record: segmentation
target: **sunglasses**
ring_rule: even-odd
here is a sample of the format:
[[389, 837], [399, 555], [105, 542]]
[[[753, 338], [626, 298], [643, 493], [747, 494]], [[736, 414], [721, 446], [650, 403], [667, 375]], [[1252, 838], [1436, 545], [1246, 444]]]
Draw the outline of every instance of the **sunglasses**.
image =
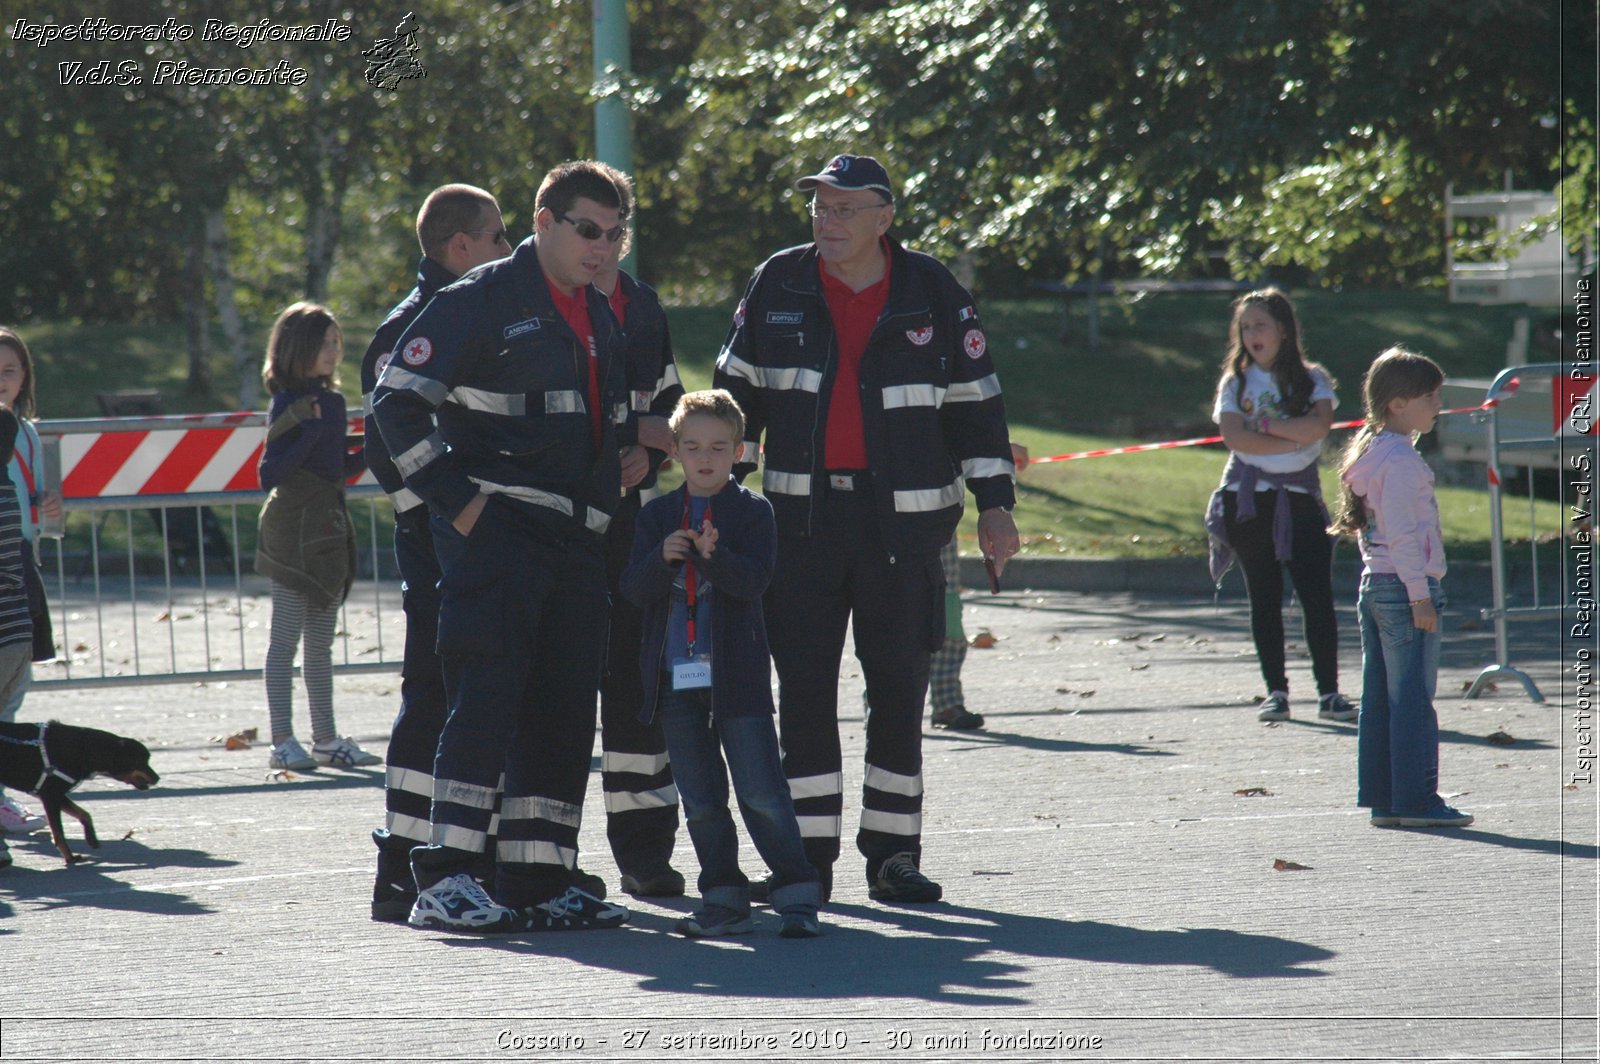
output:
[[465, 230], [463, 232], [469, 235], [477, 236], [484, 234], [491, 234], [493, 243], [497, 244], [504, 243], [509, 244], [508, 230], [504, 228], [496, 230], [481, 229]]
[[582, 239], [593, 241], [603, 237], [612, 244], [620, 241], [628, 229], [625, 223], [610, 229], [603, 229], [592, 220], [580, 218], [572, 218], [560, 213], [552, 212], [557, 221], [571, 224]]

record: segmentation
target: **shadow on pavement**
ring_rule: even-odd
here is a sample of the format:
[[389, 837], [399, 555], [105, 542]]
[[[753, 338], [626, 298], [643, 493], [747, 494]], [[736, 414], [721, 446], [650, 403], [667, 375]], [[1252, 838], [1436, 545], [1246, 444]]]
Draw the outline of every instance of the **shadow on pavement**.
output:
[[[688, 940], [671, 933], [673, 918], [636, 910], [632, 926], [621, 931], [489, 939], [451, 937], [440, 940], [458, 948], [500, 950], [511, 954], [560, 955], [576, 963], [639, 976], [641, 991], [755, 998], [838, 998], [872, 1001], [918, 1000], [958, 1005], [1041, 1005], [1041, 996], [1027, 976], [1040, 959], [1098, 964], [1202, 967], [1232, 978], [1319, 977], [1327, 973], [1314, 966], [1335, 956], [1331, 950], [1290, 939], [1223, 928], [1146, 929], [1095, 921], [1056, 920], [968, 907], [938, 906], [917, 910], [843, 904], [824, 911], [824, 936], [812, 941], [786, 941], [775, 937], [776, 918], [758, 909], [756, 934], [718, 940]], [[827, 923], [829, 913], [890, 925], [883, 930]], [[1006, 954], [1033, 959], [1028, 964], [1011, 963]]]
[[[30, 910], [49, 910], [70, 906], [174, 916], [204, 915], [215, 911], [185, 893], [140, 887], [113, 876], [137, 869], [180, 870], [208, 870], [238, 866], [238, 861], [216, 858], [202, 851], [183, 849], [155, 849], [130, 839], [104, 839], [99, 850], [91, 850], [79, 839], [71, 839], [75, 852], [89, 856], [89, 860], [70, 866], [63, 864], [47, 833], [20, 839], [34, 853], [0, 873], [0, 918], [10, 918], [20, 906]], [[9, 840], [14, 857], [18, 855], [18, 838]]]

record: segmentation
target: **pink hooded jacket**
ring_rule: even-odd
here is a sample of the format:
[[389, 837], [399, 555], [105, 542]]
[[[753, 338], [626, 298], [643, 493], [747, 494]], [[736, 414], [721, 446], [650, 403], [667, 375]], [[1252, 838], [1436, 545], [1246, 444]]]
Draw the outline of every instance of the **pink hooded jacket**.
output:
[[1383, 430], [1340, 478], [1365, 502], [1369, 526], [1358, 538], [1360, 552], [1367, 572], [1396, 574], [1402, 579], [1412, 602], [1429, 597], [1427, 577], [1441, 578], [1446, 571], [1439, 512], [1434, 489], [1434, 473], [1405, 436]]

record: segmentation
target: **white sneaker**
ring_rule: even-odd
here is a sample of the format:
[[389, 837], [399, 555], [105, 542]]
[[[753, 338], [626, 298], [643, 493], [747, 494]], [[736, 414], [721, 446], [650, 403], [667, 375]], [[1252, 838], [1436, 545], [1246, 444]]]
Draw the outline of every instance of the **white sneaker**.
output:
[[7, 795], [0, 794], [0, 830], [7, 833], [24, 834], [42, 829], [46, 824], [46, 819], [16, 802]]
[[406, 922], [413, 927], [487, 933], [513, 931], [516, 918], [514, 911], [495, 902], [470, 873], [459, 873], [440, 881], [428, 889], [420, 891]]
[[333, 740], [315, 743], [312, 749], [311, 754], [319, 764], [333, 767], [346, 768], [381, 764], [383, 759], [360, 748], [351, 737], [341, 737]]
[[317, 768], [319, 763], [309, 755], [294, 736], [289, 736], [273, 748], [269, 758], [269, 767], [274, 769], [306, 771]]

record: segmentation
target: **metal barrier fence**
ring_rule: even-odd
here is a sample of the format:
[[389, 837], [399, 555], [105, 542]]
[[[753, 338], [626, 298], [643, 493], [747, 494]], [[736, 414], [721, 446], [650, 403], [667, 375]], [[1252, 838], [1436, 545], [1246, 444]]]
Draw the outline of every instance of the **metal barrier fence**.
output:
[[[1485, 457], [1490, 500], [1492, 605], [1481, 614], [1494, 625], [1496, 661], [1482, 669], [1464, 696], [1475, 699], [1497, 677], [1516, 678], [1534, 703], [1546, 701], [1529, 674], [1511, 664], [1508, 646], [1508, 621], [1561, 613], [1565, 601], [1547, 602], [1541, 598], [1539, 531], [1535, 518], [1533, 465], [1555, 466], [1559, 475], [1570, 467], [1567, 458], [1581, 448], [1594, 454], [1593, 418], [1582, 396], [1594, 387], [1592, 378], [1575, 387], [1563, 363], [1543, 363], [1507, 368], [1492, 381], [1485, 397], [1485, 410], [1473, 417], [1486, 424], [1487, 446]], [[1532, 574], [1531, 603], [1510, 606], [1507, 579], [1502, 467], [1509, 464], [1529, 466], [1529, 552]], [[1548, 401], [1550, 432], [1505, 437], [1502, 416], [1513, 395], [1524, 404]], [[1569, 556], [1570, 523], [1563, 519], [1555, 535], [1557, 559], [1544, 564], [1565, 567]], [[1526, 414], [1514, 422], [1522, 434], [1531, 431]], [[1563, 509], [1566, 504], [1564, 489], [1561, 493]]]
[[[240, 414], [41, 421], [37, 426], [43, 447], [40, 486], [62, 491], [68, 522], [42, 531], [40, 552], [59, 657], [34, 669], [36, 688], [221, 681], [259, 678], [267, 647], [271, 582], [253, 572], [253, 545], [259, 506], [266, 497], [254, 474], [265, 432], [265, 413]], [[404, 641], [398, 584], [383, 578], [392, 557], [392, 522], [379, 521], [389, 502], [368, 474], [346, 487], [359, 532], [364, 525], [363, 574], [341, 610], [335, 672], [396, 671]]]

